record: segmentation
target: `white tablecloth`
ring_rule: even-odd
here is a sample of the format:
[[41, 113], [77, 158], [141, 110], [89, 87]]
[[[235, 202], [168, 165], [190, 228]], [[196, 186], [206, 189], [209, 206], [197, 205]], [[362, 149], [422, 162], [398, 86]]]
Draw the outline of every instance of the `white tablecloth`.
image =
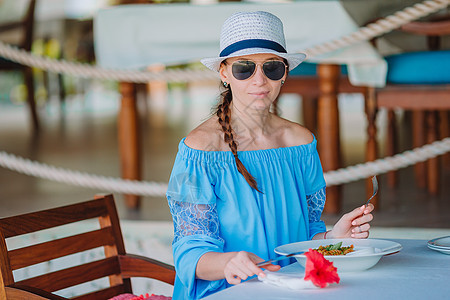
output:
[[[264, 10], [274, 13], [283, 21], [285, 30], [288, 52], [301, 52], [305, 49], [356, 31], [358, 27], [339, 1], [299, 1], [292, 3], [263, 4], [259, 3], [225, 3], [210, 5], [175, 4], [165, 5], [126, 5], [100, 10], [94, 19], [94, 34], [96, 58], [99, 65], [106, 68], [131, 69], [142, 68], [156, 63], [171, 64], [184, 63], [218, 55], [220, 30], [224, 20], [234, 12]], [[387, 69], [385, 62], [374, 48], [367, 41], [319, 56], [310, 58], [312, 62], [343, 64], [348, 65], [350, 81], [355, 85], [384, 86]]]
[[[205, 300], [246, 299], [252, 300], [259, 299], [338, 299], [355, 299], [360, 298], [366, 300], [377, 299], [448, 299], [450, 291], [450, 256], [428, 249], [425, 240], [392, 240], [401, 243], [404, 248], [399, 253], [383, 257], [373, 268], [361, 272], [345, 273], [340, 273], [341, 282], [337, 285], [335, 284], [323, 289], [305, 290], [294, 291], [266, 284], [253, 279], [249, 281], [232, 287], [205, 298]], [[279, 272], [288, 273], [297, 273], [302, 277], [305, 271], [297, 262], [281, 269]]]

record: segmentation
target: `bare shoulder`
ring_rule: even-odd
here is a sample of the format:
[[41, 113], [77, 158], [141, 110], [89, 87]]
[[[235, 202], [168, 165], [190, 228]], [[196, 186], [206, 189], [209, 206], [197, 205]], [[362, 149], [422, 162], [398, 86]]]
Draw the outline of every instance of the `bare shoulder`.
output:
[[220, 151], [222, 147], [222, 142], [221, 133], [219, 125], [215, 116], [213, 116], [201, 124], [190, 132], [187, 136], [185, 140], [185, 144], [189, 147], [193, 149], [207, 151]]
[[282, 135], [283, 143], [288, 147], [302, 145], [311, 143], [314, 140], [313, 135], [309, 130], [300, 124], [283, 119], [280, 118], [280, 123], [282, 130]]

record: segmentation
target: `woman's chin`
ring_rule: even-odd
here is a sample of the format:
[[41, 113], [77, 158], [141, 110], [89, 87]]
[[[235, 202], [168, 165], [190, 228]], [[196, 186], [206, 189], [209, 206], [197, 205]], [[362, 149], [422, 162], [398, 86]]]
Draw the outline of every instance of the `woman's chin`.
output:
[[257, 99], [253, 101], [248, 107], [257, 111], [262, 111], [270, 109], [271, 104], [272, 106], [272, 101], [270, 101], [266, 99]]

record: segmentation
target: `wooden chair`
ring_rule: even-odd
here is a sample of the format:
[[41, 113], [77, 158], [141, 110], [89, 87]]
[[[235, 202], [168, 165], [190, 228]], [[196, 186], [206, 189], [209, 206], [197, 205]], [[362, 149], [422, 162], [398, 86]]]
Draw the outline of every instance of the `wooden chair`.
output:
[[[118, 217], [112, 194], [93, 200], [72, 205], [0, 219], [0, 262], [1, 274], [0, 299], [66, 299], [54, 294], [53, 292], [104, 277], [109, 277], [110, 287], [72, 298], [77, 300], [100, 299], [107, 299], [123, 293], [132, 293], [130, 277], [142, 277], [153, 278], [170, 284], [174, 284], [175, 272], [174, 267], [152, 259], [130, 254], [126, 254]], [[7, 250], [6, 239], [88, 219], [98, 219], [99, 229], [17, 249]], [[16, 281], [12, 271], [39, 263], [48, 261], [68, 255], [77, 253], [103, 246], [105, 258], [80, 265], [22, 280]]]
[[[437, 76], [438, 81], [434, 82], [436, 75], [436, 67], [443, 64], [449, 65], [450, 57], [450, 51], [436, 52], [440, 47], [440, 36], [450, 35], [450, 15], [426, 22], [412, 22], [400, 27], [403, 32], [422, 35], [427, 37], [429, 51], [416, 53], [409, 53], [401, 54], [396, 57], [392, 56], [387, 58], [389, 68], [387, 86], [371, 92], [366, 99], [366, 111], [368, 122], [367, 160], [371, 161], [377, 158], [376, 128], [375, 124], [377, 109], [384, 108], [388, 110], [388, 124], [386, 156], [394, 155], [397, 151], [396, 143], [398, 139], [396, 130], [394, 109], [400, 109], [412, 111], [412, 133], [413, 147], [418, 147], [450, 135], [449, 128], [448, 113], [450, 109], [450, 76]], [[435, 69], [427, 71], [423, 70], [417, 73], [423, 76], [423, 82], [418, 79], [411, 82], [409, 78], [402, 81], [400, 72], [396, 73], [399, 65], [393, 62], [403, 55], [417, 55], [416, 60], [403, 61], [410, 65], [418, 65], [421, 59], [426, 59], [437, 52], [445, 59], [438, 61], [426, 61]], [[421, 187], [427, 187], [430, 194], [437, 194], [439, 190], [439, 157], [415, 165], [415, 174], [417, 185]], [[397, 174], [391, 171], [388, 175], [388, 186], [395, 187], [397, 183]], [[437, 125], [440, 118], [441, 126]]]
[[[33, 128], [36, 132], [39, 128], [39, 123], [34, 94], [35, 93], [32, 68], [8, 60], [0, 57], [0, 71], [18, 71], [22, 72], [27, 90], [27, 100], [30, 110]], [[23, 19], [15, 22], [0, 24], [0, 33], [2, 33], [14, 30], [20, 30], [22, 35], [22, 41], [16, 46], [30, 52], [31, 50], [33, 40], [34, 18], [36, 0], [30, 0], [27, 11]]]

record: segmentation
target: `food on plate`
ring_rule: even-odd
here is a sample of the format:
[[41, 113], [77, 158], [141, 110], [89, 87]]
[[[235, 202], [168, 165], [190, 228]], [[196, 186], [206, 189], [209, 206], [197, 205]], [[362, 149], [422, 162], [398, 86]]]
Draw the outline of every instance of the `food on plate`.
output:
[[312, 250], [315, 250], [320, 253], [324, 255], [345, 255], [354, 251], [354, 245], [342, 247], [342, 242], [339, 242], [339, 243], [327, 245], [328, 246], [320, 246], [317, 248]]

